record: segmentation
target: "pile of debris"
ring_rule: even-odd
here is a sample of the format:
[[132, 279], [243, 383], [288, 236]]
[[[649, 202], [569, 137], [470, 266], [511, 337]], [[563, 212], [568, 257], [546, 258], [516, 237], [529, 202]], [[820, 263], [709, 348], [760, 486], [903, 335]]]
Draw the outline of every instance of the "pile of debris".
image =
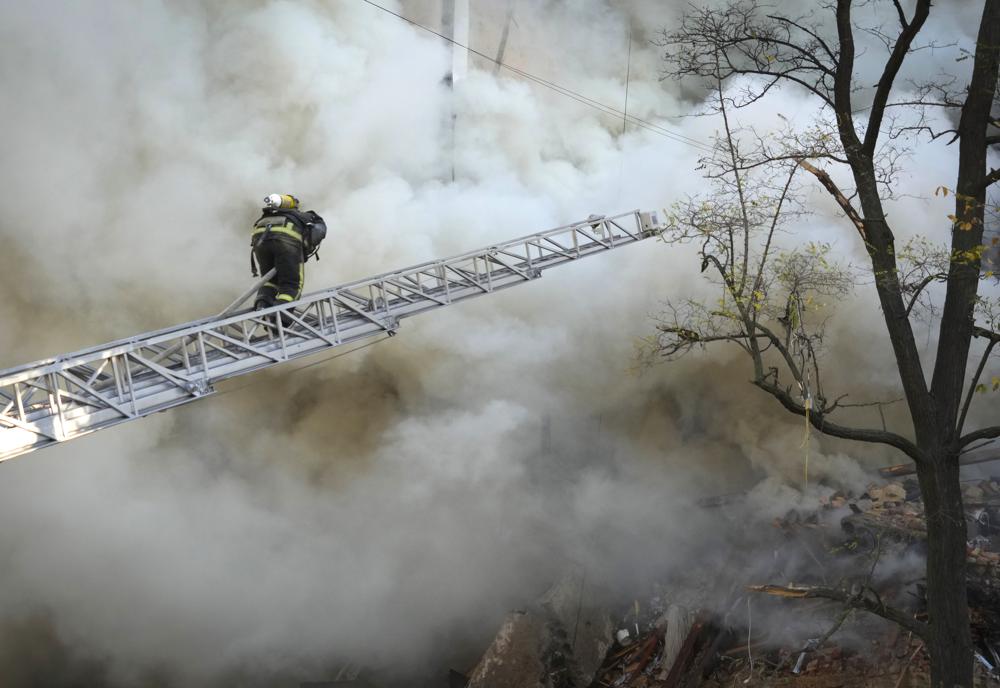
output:
[[[718, 508], [723, 544], [712, 545], [726, 552], [700, 568], [690, 562], [615, 617], [592, 602], [580, 576], [566, 578], [529, 610], [511, 613], [492, 645], [469, 676], [468, 688], [671, 688], [769, 686], [904, 688], [929, 684], [928, 658], [921, 640], [906, 628], [845, 604], [869, 596], [898, 610], [902, 619], [926, 620], [923, 571], [926, 542], [925, 511], [915, 479], [870, 485], [861, 495], [835, 491], [817, 499], [813, 507], [792, 510], [772, 522], [773, 528], [752, 529], [749, 508], [734, 496], [703, 501], [704, 508]], [[969, 593], [977, 658], [977, 686], [1000, 684], [1000, 479], [989, 479], [965, 485], [964, 496], [968, 521]]]
[[515, 611], [508, 615], [493, 642], [468, 677], [467, 688], [576, 688], [589, 685], [611, 645], [614, 628], [610, 612], [596, 601], [604, 596], [600, 588], [588, 583], [582, 569], [574, 568], [527, 609]]
[[922, 643], [904, 632], [888, 633], [862, 651], [828, 643], [819, 648], [815, 641], [795, 650], [771, 640], [767, 634], [737, 639], [731, 629], [724, 629], [702, 617], [689, 626], [679, 625], [675, 637], [685, 638], [679, 643], [671, 641], [667, 628], [654, 630], [639, 640], [609, 655], [608, 661], [592, 686], [603, 688], [623, 686], [631, 688], [729, 688], [734, 685], [835, 687], [840, 686], [867, 686], [871, 688], [896, 688], [925, 685], [929, 679], [929, 669]]
[[[737, 563], [728, 570], [733, 592], [722, 604], [710, 598], [682, 613], [667, 613], [648, 625], [642, 633], [619, 636], [619, 645], [612, 649], [593, 686], [635, 688], [727, 687], [739, 684], [762, 686], [860, 686], [896, 688], [929, 684], [928, 658], [921, 640], [898, 625], [848, 607], [833, 598], [872, 594], [899, 609], [905, 617], [926, 621], [923, 572], [927, 528], [918, 484], [912, 480], [870, 485], [860, 496], [838, 491], [819, 499], [811, 510], [795, 509], [774, 520], [771, 539], [754, 539], [753, 548], [766, 547], [771, 562], [762, 566], [744, 548], [734, 547], [730, 555]], [[969, 589], [979, 686], [1000, 682], [1000, 480], [990, 479], [966, 485], [964, 495], [968, 524]], [[727, 510], [732, 526], [747, 522], [739, 497], [705, 499], [702, 505]], [[761, 619], [761, 615], [780, 617], [778, 624]], [[774, 581], [796, 581], [783, 586], [767, 584]], [[800, 629], [791, 628], [796, 618], [803, 622]]]

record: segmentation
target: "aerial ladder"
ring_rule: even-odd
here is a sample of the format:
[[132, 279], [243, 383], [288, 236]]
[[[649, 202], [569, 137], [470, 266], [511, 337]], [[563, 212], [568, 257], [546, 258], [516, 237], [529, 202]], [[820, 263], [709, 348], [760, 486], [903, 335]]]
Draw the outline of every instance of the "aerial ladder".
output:
[[213, 395], [219, 382], [385, 333], [393, 336], [404, 318], [538, 279], [548, 269], [653, 237], [661, 230], [656, 214], [636, 211], [610, 217], [599, 216], [444, 259], [436, 260], [311, 293], [294, 302], [260, 310], [238, 309], [254, 293], [251, 289], [222, 314], [0, 371], [0, 461]]

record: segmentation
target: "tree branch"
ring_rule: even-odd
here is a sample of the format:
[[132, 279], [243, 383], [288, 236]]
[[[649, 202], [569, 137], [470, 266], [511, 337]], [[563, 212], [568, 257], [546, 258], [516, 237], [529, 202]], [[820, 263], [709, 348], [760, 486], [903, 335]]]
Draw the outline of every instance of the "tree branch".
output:
[[981, 440], [1000, 438], [1000, 426], [991, 426], [971, 432], [961, 437], [958, 444], [959, 448], [965, 447], [971, 443]]
[[[988, 339], [989, 343], [979, 364], [976, 374], [973, 378], [955, 434], [960, 434], [964, 425], [966, 414], [971, 403], [972, 396], [975, 391], [975, 387], [993, 347], [1000, 344], [1000, 333], [977, 326], [973, 326], [973, 337]], [[959, 441], [959, 448], [963, 448], [976, 441], [986, 439], [992, 439], [1000, 437], [1000, 426], [992, 426], [975, 431], [961, 437]]]
[[[896, 101], [886, 104], [884, 108], [905, 107], [930, 107], [953, 108], [957, 109], [962, 107], [962, 103], [955, 103], [944, 101], [907, 100], [909, 101]], [[870, 108], [863, 108], [858, 111], [864, 110]]]
[[994, 168], [987, 174], [984, 180], [983, 187], [984, 189], [999, 181], [1000, 181], [1000, 168]]
[[[985, 0], [976, 43], [974, 64], [958, 128], [962, 133], [955, 193], [955, 218], [951, 235], [949, 277], [938, 332], [938, 345], [931, 382], [931, 395], [937, 408], [937, 417], [948, 421], [940, 430], [950, 434], [961, 408], [974, 326], [974, 310], [981, 279], [981, 247], [985, 224], [986, 188], [988, 177], [986, 173], [988, 152], [984, 144], [1000, 72], [1000, 0]], [[956, 436], [950, 435], [946, 439], [952, 443]]]
[[832, 76], [834, 75], [833, 69], [819, 61], [815, 54], [792, 42], [787, 40], [778, 39], [773, 36], [760, 37], [752, 35], [750, 39], [741, 39], [738, 41], [732, 41], [731, 44], [736, 45], [745, 41], [752, 40], [766, 45], [770, 44], [787, 48], [793, 52], [798, 54], [800, 58], [813, 65], [813, 67], [808, 67], [800, 64], [799, 69], [805, 71], [815, 71]]
[[914, 39], [921, 29], [928, 16], [932, 0], [918, 0], [912, 21], [906, 23], [900, 5], [896, 2], [904, 26], [887, 62], [876, 89], [863, 144], [863, 151], [869, 156], [873, 156], [886, 106], [895, 79], [906, 55], [909, 51]]
[[860, 215], [843, 193], [836, 185], [827, 172], [816, 167], [804, 159], [799, 159], [798, 164], [815, 176], [834, 198], [851, 221], [855, 226], [863, 240], [867, 243], [868, 242], [864, 221]]
[[[864, 610], [893, 622], [910, 631], [922, 639], [926, 639], [928, 632], [927, 624], [916, 620], [912, 616], [885, 604], [867, 585], [857, 594], [844, 590], [820, 586], [807, 586], [791, 585], [787, 586], [767, 585], [750, 585], [747, 590], [791, 598], [820, 598], [840, 602], [851, 608]], [[875, 597], [867, 595], [871, 591]]]
[[899, 19], [901, 26], [904, 30], [908, 27], [908, 23], [906, 19], [905, 13], [899, 0], [893, 0], [893, 4], [894, 4], [898, 14]]
[[970, 407], [976, 390], [977, 384], [995, 345], [1000, 341], [1000, 336], [991, 337], [989, 343], [985, 349], [976, 371], [970, 382], [969, 388], [961, 412], [958, 422], [956, 426], [955, 434], [960, 436]]
[[[671, 346], [666, 346], [663, 350], [664, 355], [669, 356], [687, 345], [712, 343], [725, 341], [743, 345], [742, 341], [749, 338], [747, 334], [742, 332], [716, 335], [705, 335], [687, 328], [663, 325], [659, 325], [656, 329], [666, 334], [673, 335], [680, 341]], [[757, 338], [768, 338], [763, 334], [757, 334]]]
[[[730, 125], [726, 108], [722, 81], [719, 77], [717, 84], [721, 113], [726, 135], [726, 144], [730, 155], [731, 169], [735, 180], [741, 215], [744, 245], [739, 289], [734, 293], [734, 297], [739, 298], [744, 294], [747, 279], [749, 255], [750, 225], [747, 209], [747, 203], [744, 188], [743, 177], [740, 171], [737, 156], [736, 146]], [[736, 260], [732, 229], [729, 229], [729, 238], [731, 259], [734, 269]], [[718, 53], [715, 59], [718, 65]]]
[[719, 273], [728, 290], [731, 294], [735, 292], [735, 286], [728, 271], [726, 269], [716, 256], [712, 254], [707, 254], [703, 252], [703, 263], [702, 271], [707, 267], [703, 264], [705, 263], [711, 262]]
[[778, 22], [793, 26], [814, 39], [823, 49], [830, 58], [832, 63], [836, 64], [836, 55], [825, 40], [815, 31], [811, 30], [800, 23], [779, 15], [767, 15], [768, 18]]
[[[786, 345], [771, 329], [756, 321], [752, 321], [754, 327], [764, 333], [781, 355], [793, 378], [798, 384], [802, 384], [802, 374]], [[763, 370], [763, 360], [755, 361], [756, 369]], [[757, 378], [764, 380], [759, 373]]]
[[836, 20], [840, 50], [834, 85], [834, 108], [837, 118], [838, 130], [848, 158], [854, 162], [859, 152], [860, 143], [855, 129], [851, 103], [852, 83], [854, 66], [855, 50], [851, 17], [851, 0], [837, 0]]
[[800, 152], [779, 155], [773, 155], [768, 152], [765, 159], [754, 161], [750, 161], [742, 163], [739, 169], [743, 172], [764, 166], [771, 165], [776, 162], [787, 160], [796, 162], [797, 164], [804, 159], [819, 159], [830, 160], [837, 163], [849, 166], [850, 162], [846, 159], [830, 153], [814, 151]]
[[859, 403], [840, 403], [842, 399], [848, 398], [849, 394], [844, 394], [834, 400], [833, 404], [826, 409], [827, 414], [831, 413], [838, 408], [859, 408], [880, 407], [891, 405], [905, 400], [901, 397], [887, 401], [857, 402]]
[[[662, 40], [657, 44], [667, 48], [666, 60], [675, 66], [668, 74], [685, 75], [724, 79], [736, 75], [753, 74], [767, 77], [772, 81], [762, 88], [767, 91], [778, 79], [795, 82], [833, 107], [832, 83], [835, 79], [836, 55], [829, 43], [822, 38], [817, 27], [794, 19], [768, 16], [765, 22], [756, 13], [762, 7], [754, 1], [730, 0], [726, 9], [696, 9], [686, 14], [679, 27], [672, 31], [662, 31]], [[758, 87], [748, 87], [749, 103], [761, 95], [753, 95]], [[716, 54], [722, 65], [716, 66]], [[737, 108], [743, 105], [733, 102]]]
[[[809, 413], [810, 424], [819, 431], [825, 434], [839, 438], [865, 442], [885, 444], [897, 448], [918, 463], [924, 462], [926, 457], [913, 442], [897, 434], [888, 431], [873, 429], [861, 429], [844, 426], [826, 421], [825, 415], [820, 409]], [[799, 416], [806, 416], [806, 410], [804, 406], [796, 402], [788, 392], [775, 384], [762, 379], [752, 380], [754, 385], [769, 393], [779, 401], [785, 409]]]
[[943, 273], [936, 273], [934, 274], [928, 275], [914, 288], [914, 292], [908, 305], [907, 305], [905, 313], [908, 318], [921, 293], [930, 283], [936, 280], [943, 281], [947, 281], [947, 274]]
[[[756, 294], [760, 288], [762, 283], [765, 267], [769, 258], [772, 242], [782, 210], [788, 196], [789, 190], [798, 167], [790, 166], [789, 174], [780, 195], [771, 220], [767, 236], [757, 272], [751, 292], [751, 298], [756, 300]], [[757, 327], [760, 312], [758, 308], [754, 306], [753, 310], [752, 327]]]
[[779, 72], [758, 69], [740, 68], [729, 63], [729, 73], [724, 76], [743, 75], [751, 75], [770, 76], [788, 80], [798, 84], [818, 97], [832, 107], [833, 103], [827, 94], [821, 91], [817, 86], [810, 84], [805, 80], [793, 74], [796, 70], [792, 68]]
[[979, 338], [987, 339], [992, 343], [996, 344], [1000, 343], [1000, 332], [994, 332], [985, 328], [977, 326], [973, 326], [973, 336]]

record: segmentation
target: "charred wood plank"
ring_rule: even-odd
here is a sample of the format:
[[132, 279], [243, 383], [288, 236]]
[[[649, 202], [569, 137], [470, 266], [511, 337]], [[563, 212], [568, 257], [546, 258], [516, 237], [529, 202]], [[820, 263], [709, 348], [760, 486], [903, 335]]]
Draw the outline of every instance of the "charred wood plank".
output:
[[695, 656], [706, 626], [704, 621], [698, 619], [692, 626], [662, 686], [664, 688], [679, 688], [682, 679], [685, 675]]

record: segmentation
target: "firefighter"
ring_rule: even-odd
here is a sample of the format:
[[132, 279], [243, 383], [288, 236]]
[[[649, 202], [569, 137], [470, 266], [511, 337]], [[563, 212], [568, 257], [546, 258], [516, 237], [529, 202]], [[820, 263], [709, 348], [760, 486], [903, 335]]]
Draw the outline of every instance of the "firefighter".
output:
[[299, 209], [299, 200], [293, 196], [285, 194], [271, 194], [265, 198], [261, 217], [254, 224], [251, 243], [251, 269], [254, 276], [264, 274], [276, 267], [276, 274], [259, 289], [255, 303], [256, 310], [297, 300], [301, 296], [304, 284], [304, 264], [312, 255], [316, 255], [320, 244], [326, 233], [326, 225], [318, 214], [312, 211], [304, 212]]

